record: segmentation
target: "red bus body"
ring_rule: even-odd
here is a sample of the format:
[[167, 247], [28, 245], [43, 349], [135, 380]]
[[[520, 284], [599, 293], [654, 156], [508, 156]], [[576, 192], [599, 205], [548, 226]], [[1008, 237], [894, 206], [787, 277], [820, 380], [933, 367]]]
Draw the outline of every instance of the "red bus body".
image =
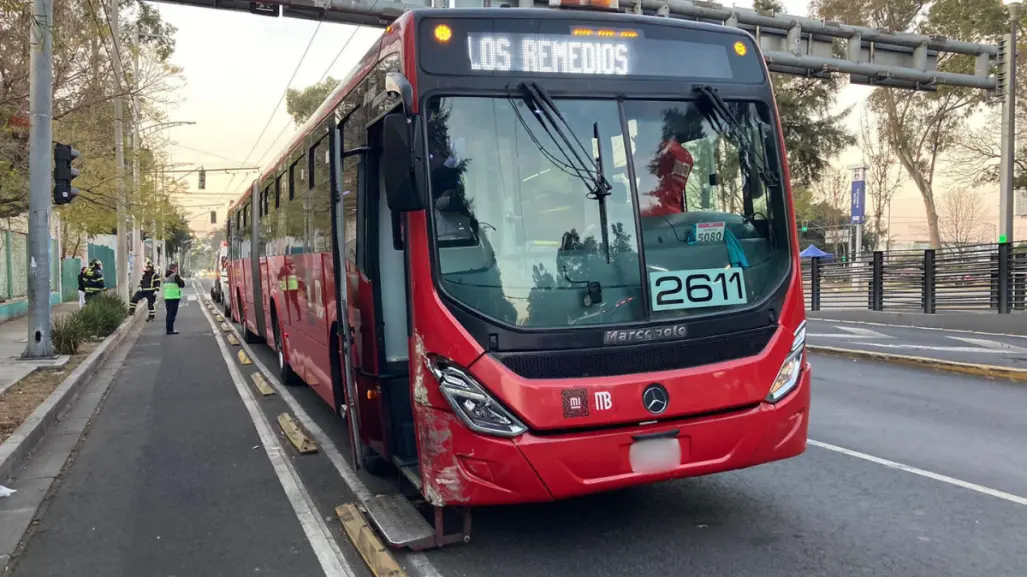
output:
[[[447, 303], [432, 268], [435, 257], [427, 209], [402, 212], [406, 315], [406, 359], [385, 359], [381, 299], [402, 288], [393, 283], [376, 287], [382, 277], [377, 264], [360, 263], [361, 241], [380, 237], [375, 225], [357, 226], [356, 255], [351, 260], [324, 229], [323, 215], [344, 192], [346, 163], [365, 160], [328, 158], [338, 152], [330, 147], [307, 153], [325, 135], [347, 141], [338, 123], [347, 116], [346, 98], [368, 101], [358, 89], [371, 78], [383, 90], [383, 69], [403, 74], [413, 90], [412, 116], [422, 110], [417, 22], [428, 16], [458, 18], [462, 9], [413, 11], [398, 18], [229, 213], [231, 315], [243, 324], [248, 338], [261, 338], [280, 353], [283, 364], [337, 410], [344, 406], [359, 424], [357, 446], [369, 448], [358, 457], [373, 455], [406, 468], [426, 499], [434, 505], [486, 505], [546, 501], [658, 481], [728, 471], [795, 456], [805, 452], [810, 402], [810, 368], [803, 351], [796, 385], [777, 402], [767, 401], [769, 389], [804, 330], [805, 319], [796, 234], [787, 237], [789, 271], [779, 291], [783, 295], [763, 328], [693, 338], [695, 351], [715, 351], [753, 342], [752, 350], [729, 359], [678, 368], [570, 378], [522, 377], [530, 363], [580, 365], [603, 359], [683, 354], [665, 341], [633, 342], [623, 353], [613, 344], [603, 351], [561, 351], [557, 361], [547, 360], [545, 350], [526, 356], [519, 374], [505, 358], [488, 350]], [[442, 392], [429, 360], [437, 355], [465, 371], [528, 429], [512, 437], [483, 434], [468, 427]], [[633, 445], [650, 438], [674, 439], [681, 451], [678, 463], [655, 471], [638, 471], [631, 465]], [[344, 363], [336, 270], [336, 262], [345, 262], [347, 322], [352, 339], [349, 367]], [[773, 125], [786, 200], [788, 231], [796, 231], [784, 145], [774, 104]], [[642, 403], [645, 389], [655, 382], [671, 393], [667, 409], [656, 416]], [[338, 191], [320, 196], [298, 182], [327, 175]], [[499, 21], [521, 10], [469, 11]], [[581, 19], [621, 18], [630, 23], [642, 20], [628, 15], [581, 15]], [[765, 75], [766, 69], [751, 36], [735, 31], [746, 38]], [[296, 249], [300, 229], [292, 215], [303, 215], [303, 250]], [[619, 332], [627, 341], [648, 329], [636, 327]], [[568, 418], [568, 398], [575, 408], [584, 402], [583, 414]], [[416, 446], [401, 448], [400, 434], [415, 440]], [[347, 377], [353, 380], [354, 398], [346, 394]], [[285, 209], [287, 196], [303, 209]]]

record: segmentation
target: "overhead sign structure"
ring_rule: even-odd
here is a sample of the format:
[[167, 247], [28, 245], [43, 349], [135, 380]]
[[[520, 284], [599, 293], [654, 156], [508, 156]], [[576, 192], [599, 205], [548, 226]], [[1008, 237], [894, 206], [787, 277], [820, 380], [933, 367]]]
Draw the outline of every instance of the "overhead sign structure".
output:
[[[960, 41], [909, 33], [886, 31], [784, 14], [763, 13], [750, 9], [731, 7], [711, 2], [694, 2], [690, 0], [574, 0], [478, 0], [479, 7], [514, 8], [559, 8], [563, 5], [592, 6], [626, 12], [716, 23], [746, 29], [758, 39], [770, 70], [778, 73], [819, 77], [846, 73], [852, 83], [920, 90], [933, 90], [942, 85], [972, 87], [995, 91], [999, 80], [989, 72], [1000, 56], [999, 46]], [[155, 0], [161, 2], [234, 11], [243, 11], [261, 15], [318, 20], [384, 28], [404, 12], [417, 9], [450, 7], [449, 0], [271, 0], [259, 3], [240, 0]], [[969, 55], [977, 59], [974, 74], [938, 72], [937, 57], [946, 53]], [[844, 57], [836, 57], [832, 44], [839, 39], [844, 48]], [[472, 7], [474, 2], [460, 1], [461, 7]]]

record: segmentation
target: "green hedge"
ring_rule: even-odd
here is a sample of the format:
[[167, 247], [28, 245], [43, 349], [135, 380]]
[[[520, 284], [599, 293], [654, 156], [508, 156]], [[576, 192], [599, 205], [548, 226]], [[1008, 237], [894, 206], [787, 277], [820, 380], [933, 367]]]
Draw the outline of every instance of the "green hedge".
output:
[[74, 314], [79, 316], [89, 336], [106, 337], [113, 333], [128, 316], [128, 307], [125, 301], [115, 294], [106, 291], [88, 300], [83, 308]]

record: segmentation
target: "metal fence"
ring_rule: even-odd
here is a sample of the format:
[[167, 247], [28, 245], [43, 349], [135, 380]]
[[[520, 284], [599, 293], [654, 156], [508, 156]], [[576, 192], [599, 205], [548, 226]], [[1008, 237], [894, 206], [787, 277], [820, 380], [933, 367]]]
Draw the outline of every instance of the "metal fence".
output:
[[922, 250], [878, 251], [864, 255], [860, 259], [844, 261], [831, 257], [817, 257], [802, 260], [802, 276], [807, 309], [814, 311], [841, 309], [864, 309], [878, 311], [912, 311], [928, 313], [951, 311], [973, 311], [1005, 313], [1024, 311], [1027, 298], [1027, 245], [1014, 246], [1009, 243]]
[[[26, 297], [28, 289], [28, 276], [29, 266], [27, 234], [9, 230], [0, 230], [0, 302]], [[57, 290], [60, 280], [60, 266], [58, 259], [54, 258], [57, 245], [55, 239], [50, 239], [51, 268], [51, 290]]]

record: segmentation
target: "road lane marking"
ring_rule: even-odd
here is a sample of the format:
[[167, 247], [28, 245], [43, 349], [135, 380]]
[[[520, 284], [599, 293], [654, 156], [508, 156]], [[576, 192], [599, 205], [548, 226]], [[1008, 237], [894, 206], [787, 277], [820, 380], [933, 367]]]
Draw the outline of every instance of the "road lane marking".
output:
[[893, 339], [894, 337], [872, 330], [856, 327], [849, 327], [837, 325], [832, 325], [831, 327], [845, 332], [840, 333], [823, 333], [807, 332], [807, 337], [812, 338], [835, 338], [848, 339], [859, 338], [882, 339]]
[[947, 338], [954, 339], [979, 347], [990, 349], [1001, 350], [1005, 352], [1016, 353], [1026, 353], [1027, 349], [1007, 343], [1000, 342], [986, 339], [952, 336], [947, 336]]
[[[275, 375], [254, 353], [249, 344], [244, 342], [240, 345], [246, 350], [254, 364], [285, 402], [293, 415], [316, 442], [321, 452], [327, 456], [337, 472], [359, 501], [367, 503], [373, 496], [370, 490], [360, 479], [339, 450], [332, 439], [327, 436], [322, 428], [314, 421], [293, 396], [289, 388], [282, 385]], [[441, 573], [423, 552], [412, 552], [404, 555], [403, 560], [421, 577], [442, 577]], [[234, 326], [229, 326], [232, 333], [238, 335]], [[195, 289], [202, 292], [202, 286]]]
[[818, 324], [843, 323], [870, 326], [874, 326], [904, 330], [942, 332], [1002, 337], [1012, 339], [1027, 340], [1027, 335], [1021, 335], [1009, 333], [997, 333], [993, 332], [946, 328], [903, 325], [866, 321], [831, 319], [808, 317], [808, 328], [816, 327]]
[[880, 465], [956, 486], [1007, 501], [1019, 505], [1027, 506], [1027, 497], [1023, 497], [933, 472], [877, 457], [808, 438], [808, 444], [824, 449], [871, 462]]
[[[338, 544], [321, 516], [317, 513], [317, 509], [298, 474], [294, 469], [289, 459], [284, 457], [282, 448], [268, 421], [256, 402], [234, 362], [227, 346], [216, 330], [216, 326], [208, 311], [200, 309], [214, 332], [214, 338], [229, 372], [234, 385], [257, 431], [260, 440], [309, 543], [327, 577], [355, 577], [355, 573], [346, 561]], [[195, 282], [193, 288], [199, 293]]]
[[976, 354], [1014, 354], [1022, 351], [1005, 349], [962, 346], [930, 345], [913, 344], [909, 343], [885, 343], [863, 342], [852, 342], [851, 345], [857, 345], [897, 349], [908, 349], [934, 351], [941, 352], [956, 352]]

